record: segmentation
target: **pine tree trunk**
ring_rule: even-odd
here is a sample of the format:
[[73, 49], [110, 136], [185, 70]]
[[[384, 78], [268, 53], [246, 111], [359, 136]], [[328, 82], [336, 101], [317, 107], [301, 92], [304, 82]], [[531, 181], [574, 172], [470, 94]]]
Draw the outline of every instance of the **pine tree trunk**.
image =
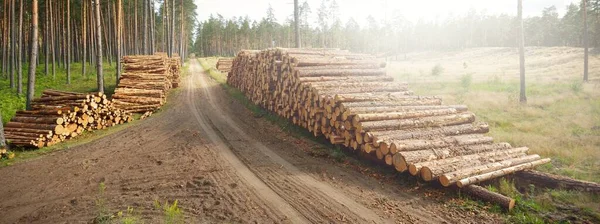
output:
[[134, 9], [133, 7], [134, 13], [134, 50], [135, 54], [140, 54], [138, 43], [139, 42], [138, 23], [138, 8], [137, 4], [138, 0], [133, 0], [134, 2]]
[[175, 36], [175, 0], [172, 0], [171, 3], [171, 24], [171, 48], [170, 46], [171, 50], [170, 49], [171, 54], [170, 57], [174, 56], [173, 55], [175, 44], [174, 46]]
[[21, 96], [23, 92], [22, 75], [22, 67], [23, 37], [23, 0], [20, 0], [19, 15], [19, 25], [18, 31], [19, 35], [18, 40], [18, 45], [17, 50], [18, 48], [17, 61], [18, 82], [17, 85], [17, 93], [20, 97]]
[[586, 83], [588, 80], [588, 32], [587, 11], [587, 1], [589, 0], [583, 0], [583, 7], [584, 5], [583, 12], [583, 16], [584, 30], [583, 35], [584, 55], [584, 75], [583, 79]]
[[96, 42], [96, 60], [97, 80], [97, 84], [98, 92], [104, 93], [104, 84], [102, 66], [102, 36], [101, 23], [100, 4], [100, 0], [95, 0], [95, 8]]
[[6, 148], [6, 139], [5, 139], [3, 123], [2, 119], [1, 110], [0, 112], [0, 149]]
[[[6, 70], [7, 66], [6, 62], [7, 60], [8, 49], [6, 41], [7, 41], [7, 31], [8, 19], [7, 10], [2, 10], [3, 12], [2, 19], [3, 19], [0, 25], [2, 25], [1, 33], [2, 35], [1, 43], [2, 45], [2, 71], [1, 69], [2, 76], [5, 76], [7, 72]], [[9, 6], [7, 6], [8, 1], [3, 1], [3, 9], [5, 9]]]
[[50, 12], [50, 23], [51, 35], [50, 33], [51, 38], [50, 42], [52, 45], [52, 67], [53, 79], [55, 79], [56, 75], [56, 50], [55, 33], [55, 29], [54, 14], [53, 9], [51, 1], [49, 4]]
[[70, 19], [71, 21], [70, 14], [70, 0], [66, 0], [67, 7], [66, 5], [67, 11], [66, 24], [67, 29], [66, 42], [66, 60], [67, 78], [66, 83], [69, 84], [71, 83], [71, 73], [70, 69], [71, 59], [71, 32]]
[[88, 0], [83, 0], [82, 3], [82, 30], [82, 57], [82, 76], [86, 76], [86, 69], [87, 49], [87, 41], [86, 39], [87, 35], [86, 31], [87, 31], [86, 23], [87, 15], [87, 11], [86, 9]]
[[31, 102], [34, 96], [35, 80], [36, 62], [38, 51], [38, 0], [32, 0], [32, 24], [31, 47], [31, 51], [29, 67], [28, 80], [27, 99], [26, 103], [27, 109], [31, 109]]
[[116, 77], [117, 85], [118, 85], [121, 74], [121, 63], [122, 53], [121, 46], [122, 26], [122, 13], [121, 9], [122, 5], [122, 0], [117, 0], [117, 8], [116, 12], [117, 30], [116, 40], [117, 44], [116, 51], [117, 49], [116, 72]]
[[184, 4], [183, 0], [181, 0], [181, 5], [180, 9], [181, 9], [180, 15], [181, 13], [180, 20], [181, 25], [180, 23], [181, 28], [180, 33], [180, 47], [179, 52], [181, 60], [180, 61], [182, 65], [184, 62], [184, 46], [183, 42], [184, 32], [184, 17], [183, 4]]
[[49, 67], [49, 56], [50, 44], [48, 40], [49, 36], [49, 29], [48, 31], [49, 23], [49, 17], [48, 19], [49, 11], [49, 6], [48, 1], [45, 1], [45, 14], [44, 29], [44, 33], [45, 57], [45, 75], [47, 76], [49, 72], [48, 65]]
[[11, 24], [11, 39], [10, 37], [11, 42], [10, 51], [10, 70], [10, 88], [13, 89], [15, 88], [15, 79], [14, 74], [15, 76], [16, 60], [16, 17], [15, 13], [16, 13], [15, 7], [16, 3], [15, 0], [12, 0], [10, 4], [11, 4], [11, 14], [10, 12], [11, 21], [10, 26]]
[[523, 24], [522, 5], [522, 0], [518, 0], [518, 8], [519, 30], [519, 44], [520, 66], [520, 102], [522, 103], [526, 103], [527, 101], [526, 93], [525, 76], [525, 63], [524, 42], [524, 28]]
[[143, 46], [143, 54], [148, 54], [148, 12], [148, 2], [147, 0], [143, 0], [143, 12], [144, 10], [143, 17], [143, 42], [142, 40]]

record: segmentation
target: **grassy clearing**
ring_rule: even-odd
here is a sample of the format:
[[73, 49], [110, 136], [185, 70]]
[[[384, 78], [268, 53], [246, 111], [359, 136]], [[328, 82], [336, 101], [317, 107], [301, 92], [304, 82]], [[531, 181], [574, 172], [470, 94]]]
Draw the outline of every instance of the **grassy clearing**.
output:
[[[411, 90], [420, 95], [434, 95], [442, 97], [445, 104], [465, 104], [477, 115], [478, 119], [487, 122], [491, 128], [489, 135], [500, 141], [508, 142], [515, 146], [526, 146], [530, 148], [530, 152], [554, 159], [552, 163], [536, 168], [542, 171], [600, 183], [600, 120], [600, 83], [593, 81], [584, 84], [581, 80], [580, 53], [578, 49], [566, 48], [532, 48], [528, 50], [527, 79], [527, 91], [528, 103], [524, 105], [518, 102], [519, 94], [518, 67], [518, 58], [511, 49], [474, 49], [458, 52], [431, 52], [408, 55], [406, 60], [388, 62], [388, 74], [395, 76], [397, 81], [408, 82]], [[600, 222], [600, 199], [597, 195], [561, 190], [534, 189], [534, 186], [516, 191], [513, 183], [501, 181], [488, 188], [516, 198], [517, 208], [507, 216], [507, 221], [513, 223], [570, 222], [578, 217], [593, 222]], [[592, 54], [589, 67], [600, 67], [600, 57]], [[440, 63], [444, 72], [435, 76], [428, 71], [439, 70]], [[600, 72], [590, 72], [592, 78]], [[467, 207], [479, 202], [466, 203]]]
[[[45, 75], [45, 64], [38, 65], [36, 71], [35, 97], [41, 96], [42, 91], [46, 89], [54, 89], [78, 92], [92, 92], [97, 90], [95, 67], [91, 66], [86, 66], [86, 76], [82, 75], [82, 63], [71, 63], [71, 84], [66, 85], [66, 69], [56, 66], [56, 76], [52, 77], [52, 68], [49, 64], [49, 74]], [[2, 122], [6, 123], [13, 117], [17, 110], [24, 110], [26, 100], [25, 96], [27, 89], [27, 78], [28, 64], [23, 64], [23, 96], [17, 96], [16, 89], [11, 89], [9, 79], [0, 78], [0, 111], [2, 115]], [[114, 91], [116, 83], [116, 71], [114, 66], [104, 62], [103, 69], [105, 89], [105, 93], [111, 95]]]

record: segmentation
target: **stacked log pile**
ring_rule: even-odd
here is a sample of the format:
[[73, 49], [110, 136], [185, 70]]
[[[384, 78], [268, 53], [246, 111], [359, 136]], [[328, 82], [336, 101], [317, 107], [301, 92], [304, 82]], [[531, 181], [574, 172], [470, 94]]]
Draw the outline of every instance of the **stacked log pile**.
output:
[[220, 58], [217, 63], [216, 66], [217, 70], [221, 71], [222, 72], [227, 73], [231, 71], [233, 66], [233, 58]]
[[[112, 98], [115, 105], [129, 113], [143, 113], [149, 111], [153, 111], [161, 107], [166, 101], [166, 93], [172, 87], [175, 74], [171, 73], [171, 67], [168, 58], [164, 55], [158, 54], [156, 55], [140, 55], [124, 56], [122, 60], [123, 64], [124, 72], [121, 76], [119, 83]], [[178, 72], [175, 76], [179, 77]]]
[[490, 137], [483, 135], [489, 131], [487, 123], [475, 122], [476, 118], [465, 105], [443, 105], [441, 98], [429, 96], [416, 96], [408, 88], [406, 84], [394, 82], [393, 78], [386, 75], [385, 66], [370, 55], [356, 54], [336, 49], [284, 49], [279, 48], [260, 51], [241, 51], [233, 61], [228, 83], [244, 92], [251, 101], [307, 129], [316, 136], [324, 136], [333, 144], [342, 145], [369, 155], [401, 172], [408, 172], [427, 181], [439, 181], [442, 185], [463, 187], [540, 165], [550, 161], [537, 155], [527, 155], [528, 147], [513, 148], [509, 143], [497, 143]]
[[128, 122], [132, 120], [131, 115], [125, 111], [115, 108], [110, 100], [109, 101], [103, 93], [80, 93], [51, 90], [45, 90], [41, 98], [34, 99], [32, 103], [32, 110], [24, 111], [18, 111], [12, 120], [6, 124], [5, 131], [7, 140], [14, 145], [26, 147], [37, 147], [39, 148], [52, 145], [80, 135], [85, 131], [91, 131], [101, 129]]
[[179, 56], [175, 56], [169, 59], [169, 74], [168, 76], [170, 80], [171, 84], [171, 88], [175, 88], [179, 87], [181, 70], [181, 63], [182, 65], [181, 59]]

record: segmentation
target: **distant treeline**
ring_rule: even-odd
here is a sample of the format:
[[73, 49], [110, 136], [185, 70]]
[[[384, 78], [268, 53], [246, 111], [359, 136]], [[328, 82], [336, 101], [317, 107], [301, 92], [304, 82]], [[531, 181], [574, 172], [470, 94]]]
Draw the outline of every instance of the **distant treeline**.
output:
[[[312, 13], [307, 1], [300, 5], [300, 24], [302, 47], [326, 48], [341, 48], [359, 52], [382, 54], [394, 54], [422, 50], [434, 50], [459, 49], [477, 47], [517, 47], [518, 24], [516, 16], [504, 15], [487, 15], [473, 11], [461, 16], [450, 17], [442, 21], [421, 21], [414, 23], [407, 20], [398, 13], [394, 13], [387, 22], [379, 22], [370, 16], [366, 17], [366, 25], [361, 27], [353, 18], [344, 23], [339, 19], [338, 6], [335, 0], [323, 0], [316, 12], [317, 18], [317, 25], [309, 24], [308, 19]], [[264, 19], [256, 21], [241, 17], [226, 19], [220, 15], [212, 16], [198, 26], [194, 50], [201, 55], [208, 56], [218, 55], [231, 56], [241, 49], [262, 49], [270, 47], [294, 47], [293, 14], [284, 23], [278, 23], [270, 6]], [[578, 4], [570, 4], [564, 16], [560, 17], [555, 6], [545, 8], [541, 16], [531, 17], [524, 20], [526, 46], [562, 46], [581, 47], [583, 39], [583, 0]], [[588, 0], [588, 17], [589, 47], [596, 47], [600, 46], [600, 0]]]

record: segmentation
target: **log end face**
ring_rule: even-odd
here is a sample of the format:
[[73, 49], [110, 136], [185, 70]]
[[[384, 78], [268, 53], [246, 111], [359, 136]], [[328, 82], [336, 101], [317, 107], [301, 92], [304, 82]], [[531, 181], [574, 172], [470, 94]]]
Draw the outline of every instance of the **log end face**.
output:
[[416, 164], [412, 164], [408, 166], [409, 173], [414, 176], [418, 175], [420, 171], [415, 165]]
[[428, 181], [432, 181], [433, 179], [433, 175], [430, 169], [431, 168], [426, 167], [422, 167], [420, 171], [421, 177], [423, 180]]
[[[438, 179], [441, 184], [445, 187], [449, 187], [451, 183], [450, 182], [449, 178], [445, 175], [441, 175]], [[423, 173], [423, 168], [421, 172]], [[460, 184], [459, 187], [461, 187]]]
[[509, 212], [513, 210], [516, 203], [515, 199], [513, 199], [511, 198], [508, 204], [508, 207], [506, 208]]

